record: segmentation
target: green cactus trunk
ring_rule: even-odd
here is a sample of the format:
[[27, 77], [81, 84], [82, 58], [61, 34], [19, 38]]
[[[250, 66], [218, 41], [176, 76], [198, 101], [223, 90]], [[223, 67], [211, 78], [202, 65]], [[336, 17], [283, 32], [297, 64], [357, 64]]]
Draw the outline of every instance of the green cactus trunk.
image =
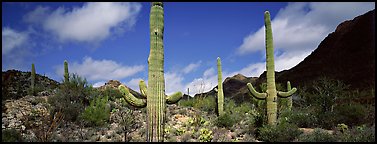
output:
[[224, 107], [223, 109], [224, 101], [223, 87], [222, 80], [222, 71], [221, 64], [221, 60], [218, 56], [217, 60], [218, 76], [218, 88], [217, 92], [218, 94], [217, 98], [218, 102], [218, 116], [223, 115], [224, 113]]
[[32, 63], [31, 76], [31, 95], [35, 95], [35, 75], [36, 77], [35, 67], [34, 63]]
[[164, 54], [163, 41], [164, 23], [164, 19], [163, 2], [153, 2], [152, 5], [150, 15], [150, 53], [148, 59], [148, 88], [145, 84], [144, 81], [140, 81], [140, 93], [147, 99], [139, 99], [133, 96], [129, 91], [124, 85], [120, 85], [119, 88], [127, 102], [134, 106], [139, 107], [147, 107], [147, 142], [159, 142], [163, 141], [164, 124], [166, 107], [165, 103], [169, 104], [173, 104], [179, 101], [182, 97], [182, 92], [177, 92], [170, 96], [166, 96], [165, 93], [164, 68]]
[[[293, 103], [292, 100], [292, 96], [290, 96], [289, 98], [288, 96], [287, 107], [290, 112], [291, 111]], [[287, 81], [287, 91], [288, 91], [292, 90], [291, 85], [289, 81]]]
[[294, 88], [290, 91], [286, 92], [281, 92], [276, 90], [275, 81], [275, 73], [274, 56], [274, 52], [273, 41], [271, 25], [270, 16], [270, 12], [266, 11], [264, 17], [265, 22], [266, 40], [266, 58], [267, 80], [267, 88], [266, 93], [260, 93], [256, 92], [252, 85], [249, 82], [247, 85], [249, 90], [252, 95], [259, 99], [266, 99], [267, 101], [267, 112], [268, 124], [273, 125], [277, 124], [276, 123], [277, 117], [277, 95], [284, 98], [287, 97], [291, 96], [296, 90], [296, 88]]
[[64, 64], [64, 76], [65, 82], [69, 82], [69, 76], [68, 67], [68, 63], [65, 59]]

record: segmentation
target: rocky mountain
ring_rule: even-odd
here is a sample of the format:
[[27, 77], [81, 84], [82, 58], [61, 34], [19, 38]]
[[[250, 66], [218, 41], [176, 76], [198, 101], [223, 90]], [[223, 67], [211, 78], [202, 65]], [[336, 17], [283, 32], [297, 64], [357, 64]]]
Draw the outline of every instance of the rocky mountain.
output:
[[[290, 69], [275, 73], [276, 82], [280, 83], [284, 85], [288, 80], [295, 87], [304, 85], [320, 77], [325, 76], [330, 78], [339, 80], [349, 85], [351, 89], [358, 89], [360, 90], [374, 88], [375, 86], [375, 9], [351, 20], [346, 21], [338, 25], [335, 31], [329, 34], [310, 55], [297, 65]], [[244, 101], [249, 101], [250, 99], [246, 85], [249, 82], [258, 87], [261, 83], [266, 82], [266, 71], [257, 78], [255, 77], [246, 77], [240, 74], [225, 79], [223, 83], [224, 91], [224, 95], [233, 99], [238, 103]], [[204, 96], [217, 96], [216, 92], [212, 88], [209, 92], [203, 93]], [[195, 96], [199, 96], [202, 94], [198, 94]]]
[[[335, 31], [329, 34], [319, 45], [317, 49], [312, 52], [312, 53], [296, 66], [288, 70], [276, 74], [276, 78], [277, 82], [285, 83], [288, 79], [293, 86], [302, 85], [321, 76], [324, 76], [342, 81], [347, 84], [353, 89], [369, 89], [375, 87], [375, 9], [351, 20], [346, 21], [338, 25]], [[265, 78], [265, 72], [259, 77], [261, 78]]]
[[[23, 97], [27, 95], [27, 91], [30, 86], [31, 82], [31, 72], [24, 72], [17, 70], [9, 70], [4, 72], [2, 72], [2, 101], [9, 99], [17, 99]], [[47, 77], [36, 73], [35, 84], [36, 90], [41, 92], [42, 93], [37, 95], [44, 95], [46, 94], [41, 94], [48, 90], [52, 90], [58, 87], [59, 83], [59, 82], [56, 81]]]

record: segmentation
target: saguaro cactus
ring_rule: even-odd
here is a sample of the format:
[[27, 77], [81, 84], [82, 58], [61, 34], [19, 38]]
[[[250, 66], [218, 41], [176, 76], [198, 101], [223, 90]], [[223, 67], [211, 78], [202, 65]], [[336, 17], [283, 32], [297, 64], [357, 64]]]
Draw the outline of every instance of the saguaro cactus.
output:
[[[289, 111], [291, 111], [292, 107], [292, 103], [293, 105], [292, 100], [292, 96], [290, 96], [289, 98], [288, 96], [287, 106]], [[291, 85], [289, 81], [287, 81], [287, 91], [291, 91], [292, 90]]]
[[68, 82], [69, 80], [69, 76], [68, 67], [68, 63], [66, 59], [64, 62], [64, 74], [65, 82]]
[[145, 98], [141, 99], [134, 97], [124, 85], [120, 85], [119, 88], [127, 102], [136, 107], [147, 107], [147, 141], [158, 142], [163, 141], [164, 124], [166, 107], [165, 103], [172, 104], [178, 102], [182, 97], [182, 92], [177, 92], [170, 96], [165, 96], [164, 66], [164, 50], [163, 45], [164, 19], [163, 2], [153, 2], [151, 7], [150, 18], [150, 53], [148, 59], [148, 88], [142, 79], [139, 84], [141, 94]]
[[217, 96], [218, 94], [217, 98], [218, 104], [218, 114], [219, 116], [224, 114], [224, 107], [223, 109], [224, 101], [223, 87], [222, 82], [222, 71], [221, 64], [221, 60], [218, 56], [217, 60], [218, 74], [218, 89], [215, 89], [216, 92], [217, 90]]
[[35, 71], [35, 67], [34, 63], [32, 63], [31, 76], [31, 95], [34, 95], [35, 93], [35, 74], [36, 76]]
[[266, 58], [267, 80], [267, 88], [266, 93], [260, 93], [256, 91], [253, 87], [251, 83], [247, 83], [247, 84], [250, 94], [259, 99], [266, 99], [267, 101], [267, 112], [268, 124], [273, 125], [277, 124], [276, 123], [277, 115], [277, 95], [280, 97], [285, 98], [290, 96], [296, 91], [296, 87], [291, 90], [287, 92], [283, 92], [279, 91], [276, 90], [275, 81], [275, 75], [274, 56], [274, 52], [273, 41], [271, 25], [270, 16], [270, 14], [267, 10], [264, 14], [265, 27], [266, 35]]

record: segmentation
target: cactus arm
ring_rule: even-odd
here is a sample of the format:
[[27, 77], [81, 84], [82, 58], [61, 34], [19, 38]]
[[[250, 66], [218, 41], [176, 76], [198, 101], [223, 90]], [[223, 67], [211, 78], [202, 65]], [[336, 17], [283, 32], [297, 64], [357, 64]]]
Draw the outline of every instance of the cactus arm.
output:
[[291, 90], [286, 92], [278, 91], [277, 94], [279, 97], [285, 98], [289, 97], [294, 93], [295, 93], [297, 89], [295, 88], [291, 89]]
[[144, 81], [145, 80], [140, 80], [139, 85], [140, 90], [141, 94], [144, 98], [147, 98], [147, 87]]
[[[289, 111], [292, 109], [293, 102], [293, 98], [291, 97], [288, 98], [287, 106]], [[290, 91], [292, 89], [291, 86], [290, 81], [287, 81], [287, 91]]]
[[182, 98], [183, 94], [181, 92], [177, 92], [169, 96], [166, 96], [166, 103], [168, 104], [172, 104], [176, 103]]
[[247, 88], [248, 86], [249, 92], [250, 92], [252, 96], [256, 97], [258, 99], [266, 99], [267, 98], [267, 94], [265, 93], [260, 93], [256, 91], [253, 87], [251, 83], [247, 83]]
[[135, 107], [141, 108], [146, 107], [147, 104], [145, 99], [139, 99], [134, 96], [129, 92], [128, 87], [127, 89], [124, 85], [120, 85], [118, 88], [121, 92], [125, 100], [130, 104]]

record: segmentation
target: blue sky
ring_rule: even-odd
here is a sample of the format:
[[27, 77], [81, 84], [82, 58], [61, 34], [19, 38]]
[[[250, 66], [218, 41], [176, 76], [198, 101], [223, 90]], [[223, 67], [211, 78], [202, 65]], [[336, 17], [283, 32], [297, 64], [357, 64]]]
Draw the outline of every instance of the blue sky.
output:
[[[346, 20], [350, 20], [375, 8], [375, 2], [346, 2], [340, 3], [330, 2], [300, 3], [272, 2], [244, 2], [240, 3], [222, 2], [165, 2], [164, 7], [164, 40], [166, 93], [170, 94], [176, 91], [188, 92], [186, 88], [190, 88], [190, 95], [200, 92], [208, 91], [217, 85], [217, 73], [216, 58], [220, 57], [222, 61], [223, 79], [239, 73], [248, 76], [259, 76], [265, 69], [264, 23], [263, 16], [265, 10], [270, 11], [272, 23], [275, 51], [275, 67], [277, 71], [289, 69], [296, 65], [312, 52], [329, 33], [333, 32], [338, 24]], [[100, 86], [109, 80], [117, 80], [137, 91], [139, 79], [147, 80], [148, 67], [147, 60], [149, 53], [149, 21], [150, 3], [85, 3], [81, 2], [57, 3], [20, 3], [2, 2], [2, 70], [16, 69], [29, 72], [34, 62], [37, 74], [45, 75], [58, 81], [63, 80], [63, 61], [68, 60], [70, 73], [76, 73], [85, 78], [95, 86]]]

